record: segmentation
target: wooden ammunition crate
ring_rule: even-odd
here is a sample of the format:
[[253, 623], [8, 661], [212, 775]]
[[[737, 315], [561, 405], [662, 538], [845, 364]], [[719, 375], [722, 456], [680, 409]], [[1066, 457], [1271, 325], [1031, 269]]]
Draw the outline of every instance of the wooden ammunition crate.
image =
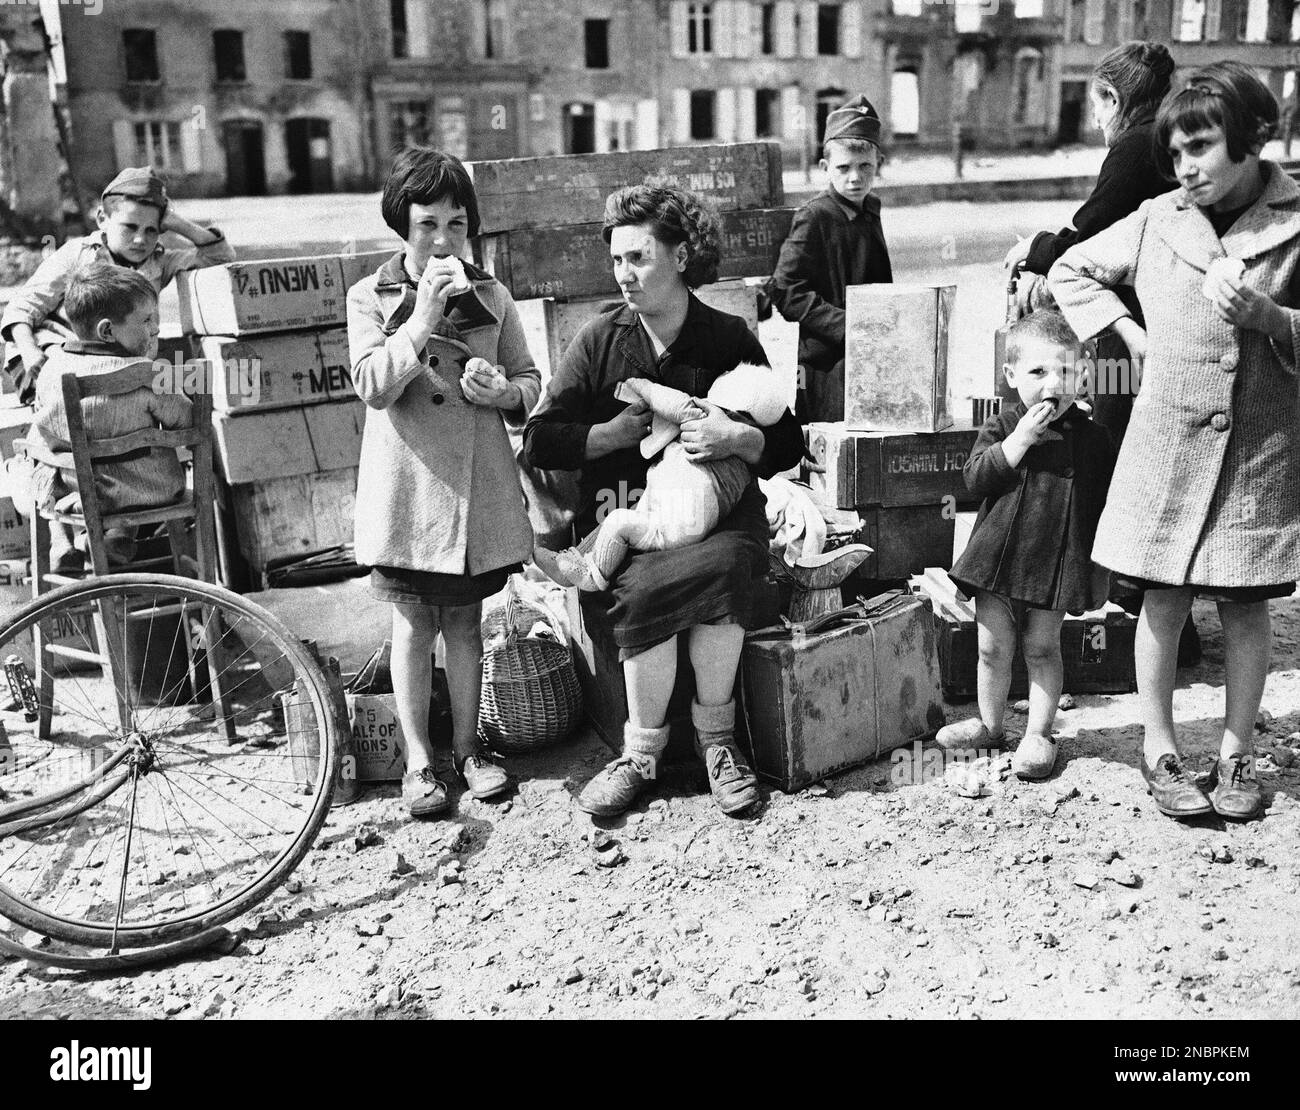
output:
[[923, 572], [926, 567], [951, 567], [956, 514], [938, 503], [930, 505], [889, 507], [861, 507], [857, 511], [864, 524], [856, 540], [873, 548], [873, 555], [866, 560], [850, 580], [863, 579], [894, 580]]
[[[516, 299], [617, 296], [619, 292], [601, 222], [511, 230], [477, 237], [474, 243], [474, 261], [501, 281]], [[794, 209], [783, 208], [724, 212], [720, 218], [723, 241], [718, 277], [722, 279], [769, 276], [774, 271], [782, 244], [789, 233]]]
[[240, 552], [259, 581], [269, 564], [280, 559], [306, 555], [352, 542], [357, 476], [357, 468], [353, 466], [324, 472], [269, 479], [230, 486], [229, 490], [231, 511]]
[[[622, 298], [597, 297], [572, 300], [547, 299], [544, 303], [544, 311], [549, 362], [552, 374], [556, 370], [564, 352], [582, 327], [605, 310], [623, 304]], [[738, 280], [709, 284], [696, 291], [700, 300], [711, 307], [743, 318], [751, 331], [757, 331], [757, 288]]]
[[944, 724], [934, 621], [925, 600], [894, 591], [810, 623], [804, 635], [781, 628], [764, 629], [747, 635], [741, 665], [745, 711], [751, 756], [756, 774], [788, 793], [835, 773], [874, 760], [896, 748], [929, 738]]
[[602, 221], [608, 194], [652, 176], [667, 185], [688, 189], [704, 197], [719, 211], [775, 207], [784, 203], [781, 146], [775, 142], [751, 142], [648, 150], [467, 162], [479, 204], [482, 233]]
[[[1103, 608], [1075, 617], [1067, 615], [1061, 629], [1061, 645], [1064, 673], [1064, 693], [1124, 693], [1136, 690], [1134, 640], [1137, 619], [1109, 601]], [[968, 700], [976, 696], [978, 651], [974, 603], [961, 595], [945, 571], [931, 567], [910, 581], [911, 587], [930, 601], [938, 623], [938, 643], [944, 695], [950, 701]], [[1028, 697], [1028, 680], [1022, 654], [1017, 647], [1012, 673], [1011, 698]]]
[[249, 413], [214, 413], [214, 450], [223, 479], [233, 485], [339, 470], [358, 466], [366, 408], [360, 400], [356, 400]]
[[810, 455], [823, 472], [811, 471], [805, 463], [805, 477], [815, 502], [828, 507], [851, 508], [872, 504], [888, 507], [934, 505], [973, 502], [964, 480], [963, 468], [978, 433], [972, 427], [932, 433], [894, 433], [850, 430], [843, 422], [809, 424], [804, 434]]

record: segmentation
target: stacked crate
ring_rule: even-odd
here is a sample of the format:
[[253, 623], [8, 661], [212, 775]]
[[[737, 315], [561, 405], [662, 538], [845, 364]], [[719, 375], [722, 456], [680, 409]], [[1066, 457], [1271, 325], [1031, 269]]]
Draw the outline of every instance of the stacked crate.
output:
[[749, 143], [469, 163], [480, 207], [481, 231], [474, 244], [475, 261], [502, 282], [516, 300], [544, 299], [549, 362], [553, 371], [577, 330], [620, 294], [602, 230], [605, 199], [618, 188], [649, 179], [697, 192], [720, 213], [723, 244], [718, 282], [697, 291], [702, 302], [746, 319], [752, 329], [757, 327], [756, 289], [743, 280], [770, 276], [789, 229], [794, 209], [785, 208], [779, 143]]
[[346, 324], [346, 289], [378, 268], [391, 252], [241, 262], [185, 273], [178, 280], [182, 327], [192, 338], [191, 359], [176, 370], [213, 394], [214, 451], [223, 485], [225, 523], [257, 583], [275, 561], [306, 556], [350, 542], [364, 411], [352, 388]]

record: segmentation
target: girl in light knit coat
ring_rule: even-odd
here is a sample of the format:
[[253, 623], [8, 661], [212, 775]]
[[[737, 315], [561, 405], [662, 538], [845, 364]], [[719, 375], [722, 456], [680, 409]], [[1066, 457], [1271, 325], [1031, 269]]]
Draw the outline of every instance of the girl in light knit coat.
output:
[[[1142, 381], [1098, 530], [1093, 558], [1146, 591], [1134, 648], [1145, 731], [1143, 774], [1161, 812], [1180, 819], [1210, 814], [1249, 820], [1263, 810], [1251, 737], [1268, 670], [1270, 639], [1268, 600], [1293, 594], [1300, 569], [1300, 396], [1297, 389], [1300, 306], [1300, 189], [1279, 167], [1258, 157], [1279, 119], [1275, 100], [1247, 67], [1226, 61], [1204, 68], [1160, 110], [1156, 123], [1157, 152], [1182, 188], [1144, 203], [1137, 212], [1067, 252], [1050, 271], [1049, 282], [1063, 313], [1083, 339], [1112, 326], [1126, 344]], [[1217, 601], [1225, 643], [1225, 722], [1209, 798], [1182, 765], [1171, 711], [1178, 635], [1195, 596]], [[1145, 330], [1136, 323], [1112, 288], [1133, 285], [1147, 318]]]

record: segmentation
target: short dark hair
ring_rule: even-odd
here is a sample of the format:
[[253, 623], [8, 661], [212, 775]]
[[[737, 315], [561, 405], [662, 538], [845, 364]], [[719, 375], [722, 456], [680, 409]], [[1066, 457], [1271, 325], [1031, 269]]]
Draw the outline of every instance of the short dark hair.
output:
[[409, 237], [409, 207], [413, 204], [427, 205], [446, 200], [465, 210], [468, 222], [468, 234], [473, 237], [479, 233], [480, 219], [477, 199], [469, 173], [462, 162], [453, 155], [428, 147], [410, 147], [399, 153], [394, 160], [383, 189], [381, 204], [381, 214], [386, 224], [404, 240]]
[[850, 137], [829, 139], [823, 144], [822, 157], [829, 161], [836, 146], [849, 153], [863, 153], [873, 149], [877, 152], [878, 158], [884, 158], [880, 145], [867, 139]]
[[1166, 45], [1153, 41], [1133, 41], [1116, 47], [1103, 56], [1092, 72], [1092, 83], [1108, 87], [1116, 96], [1121, 129], [1127, 129], [1139, 115], [1156, 110], [1170, 91], [1175, 63]]
[[602, 233], [606, 244], [610, 242], [614, 227], [648, 224], [656, 239], [672, 247], [685, 242], [688, 251], [683, 277], [686, 286], [697, 288], [717, 280], [721, 248], [720, 224], [716, 215], [697, 194], [680, 189], [648, 182], [619, 189], [607, 198]]
[[1157, 115], [1155, 133], [1157, 163], [1166, 177], [1173, 178], [1173, 166], [1168, 147], [1173, 131], [1178, 130], [1188, 135], [1216, 126], [1221, 127], [1225, 135], [1229, 157], [1239, 163], [1249, 154], [1256, 153], [1275, 134], [1279, 117], [1278, 105], [1274, 97], [1249, 66], [1236, 61], [1221, 61], [1202, 68], [1189, 78], [1187, 86], [1163, 105]]
[[100, 204], [106, 215], [111, 216], [126, 202], [135, 202], [142, 205], [155, 208], [158, 212], [160, 225], [166, 210], [166, 205], [158, 203], [146, 196], [136, 196], [114, 193], [102, 198]]
[[157, 303], [158, 294], [150, 280], [138, 271], [104, 263], [96, 263], [75, 272], [69, 281], [64, 298], [64, 314], [80, 339], [93, 339], [98, 322], [105, 319], [119, 324], [143, 303]]
[[1084, 345], [1061, 313], [1052, 309], [1039, 309], [1012, 323], [1006, 332], [1006, 364], [1014, 364], [1020, 359], [1021, 346], [1026, 340], [1036, 339], [1052, 343], [1083, 354]]

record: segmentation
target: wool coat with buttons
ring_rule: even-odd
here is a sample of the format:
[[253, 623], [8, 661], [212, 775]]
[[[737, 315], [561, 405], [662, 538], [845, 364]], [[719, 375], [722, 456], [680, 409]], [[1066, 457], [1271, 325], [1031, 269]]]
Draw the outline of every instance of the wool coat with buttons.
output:
[[[416, 290], [405, 273], [403, 255], [397, 254], [375, 273], [351, 288], [347, 300], [352, 379], [357, 394], [368, 407], [360, 457], [355, 519], [355, 549], [357, 562], [449, 574], [478, 574], [523, 561], [532, 555], [533, 536], [505, 423], [520, 427], [540, 395], [540, 376], [531, 357], [516, 307], [507, 290], [486, 273], [466, 264], [472, 292], [453, 299], [423, 351], [415, 349], [402, 326], [414, 310]], [[522, 407], [510, 412], [472, 404], [463, 397], [458, 381], [469, 358], [480, 357], [497, 366], [522, 391]]]
[[[1066, 318], [1082, 339], [1096, 335], [1128, 313], [1112, 288], [1133, 285], [1145, 314], [1148, 348], [1140, 386], [1097, 533], [1093, 559], [1114, 571], [1172, 585], [1264, 586], [1300, 579], [1300, 396], [1296, 357], [1300, 350], [1300, 315], [1291, 285], [1300, 255], [1300, 188], [1274, 164], [1263, 161], [1264, 190], [1220, 239], [1189, 193], [1181, 188], [1144, 203], [1136, 212], [1066, 252], [1049, 273], [1049, 284]], [[1200, 289], [1211, 261], [1227, 256], [1245, 264], [1244, 281], [1282, 306], [1291, 325], [1290, 342], [1276, 343], [1262, 332], [1235, 327], [1221, 318]]]

